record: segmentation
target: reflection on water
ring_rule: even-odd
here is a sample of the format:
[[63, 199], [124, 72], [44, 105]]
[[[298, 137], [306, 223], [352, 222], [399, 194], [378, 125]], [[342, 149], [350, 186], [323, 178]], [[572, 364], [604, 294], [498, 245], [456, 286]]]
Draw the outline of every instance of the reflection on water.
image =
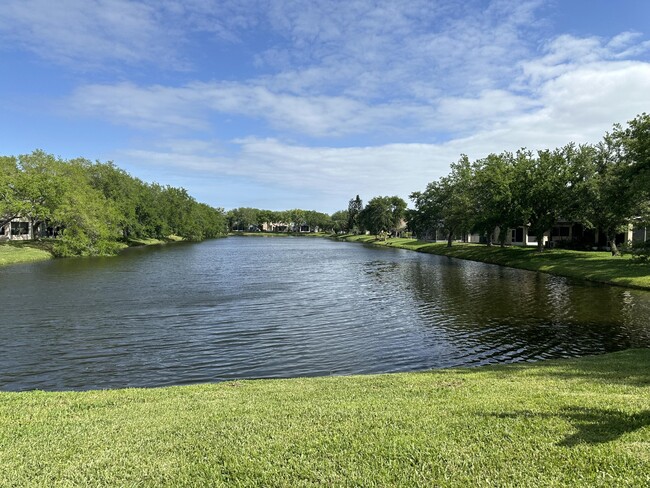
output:
[[295, 238], [231, 238], [200, 243], [130, 250], [118, 258], [74, 259], [0, 268], [0, 390], [46, 389], [50, 390], [169, 385], [246, 378], [389, 372], [583, 355], [650, 345], [650, 293], [578, 282], [536, 273], [392, 249], [380, 249], [319, 239]]

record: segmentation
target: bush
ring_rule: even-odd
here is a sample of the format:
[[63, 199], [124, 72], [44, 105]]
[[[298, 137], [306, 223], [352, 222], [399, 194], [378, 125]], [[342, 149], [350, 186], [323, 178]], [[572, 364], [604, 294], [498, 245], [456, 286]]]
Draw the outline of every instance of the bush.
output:
[[625, 245], [621, 247], [621, 253], [628, 254], [632, 255], [633, 260], [641, 262], [650, 262], [650, 240], [643, 242], [639, 242], [633, 243], [628, 241]]

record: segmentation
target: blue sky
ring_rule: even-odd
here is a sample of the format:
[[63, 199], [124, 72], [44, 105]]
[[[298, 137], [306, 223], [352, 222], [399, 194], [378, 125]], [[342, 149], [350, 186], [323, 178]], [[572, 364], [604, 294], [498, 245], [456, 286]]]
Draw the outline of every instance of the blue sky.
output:
[[280, 210], [295, 207], [330, 212], [347, 207], [349, 198], [396, 194], [405, 197], [446, 173], [462, 152], [474, 159], [505, 150], [553, 148], [571, 142], [598, 142], [609, 128], [650, 110], [650, 2], [643, 0], [498, 0], [320, 1], [190, 0], [1, 0], [0, 5], [0, 154], [24, 154], [38, 148], [61, 157], [111, 161], [143, 180], [184, 187], [200, 201], [224, 208], [247, 206]]

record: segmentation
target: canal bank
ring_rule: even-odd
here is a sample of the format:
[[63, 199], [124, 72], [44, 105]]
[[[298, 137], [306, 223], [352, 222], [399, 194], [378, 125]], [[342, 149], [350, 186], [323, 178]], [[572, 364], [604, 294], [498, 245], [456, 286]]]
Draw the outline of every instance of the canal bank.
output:
[[540, 253], [531, 247], [510, 246], [503, 248], [495, 245], [490, 247], [480, 244], [455, 243], [449, 248], [446, 243], [435, 243], [404, 238], [389, 238], [382, 241], [371, 235], [348, 235], [337, 237], [337, 239], [353, 242], [404, 249], [515, 268], [543, 272], [549, 274], [638, 289], [650, 290], [650, 264], [634, 261], [630, 256], [614, 257], [608, 252], [577, 251], [558, 249], [549, 249]]
[[650, 482], [650, 410], [650, 349], [641, 349], [585, 358], [503, 366], [378, 375], [243, 381], [166, 388], [54, 392], [0, 393], [0, 485], [5, 486], [324, 486], [648, 486]]
[[[30, 241], [12, 241], [0, 242], [0, 266], [15, 264], [28, 263], [49, 260], [55, 257], [52, 251], [53, 241], [47, 240], [32, 240]], [[171, 236], [166, 239], [155, 239], [151, 238], [143, 239], [131, 239], [127, 243], [123, 243], [123, 249], [133, 247], [159, 245], [182, 241], [183, 239], [176, 236]]]

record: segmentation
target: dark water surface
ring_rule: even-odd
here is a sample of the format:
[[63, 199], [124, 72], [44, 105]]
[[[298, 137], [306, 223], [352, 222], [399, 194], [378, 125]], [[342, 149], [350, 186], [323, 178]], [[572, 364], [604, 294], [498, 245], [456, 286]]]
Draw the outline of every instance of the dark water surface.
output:
[[238, 238], [130, 250], [116, 258], [70, 259], [0, 268], [0, 390], [59, 390], [173, 385], [241, 378], [282, 377], [388, 372], [575, 356], [650, 345], [650, 293], [598, 285], [524, 271], [418, 253], [309, 238]]

